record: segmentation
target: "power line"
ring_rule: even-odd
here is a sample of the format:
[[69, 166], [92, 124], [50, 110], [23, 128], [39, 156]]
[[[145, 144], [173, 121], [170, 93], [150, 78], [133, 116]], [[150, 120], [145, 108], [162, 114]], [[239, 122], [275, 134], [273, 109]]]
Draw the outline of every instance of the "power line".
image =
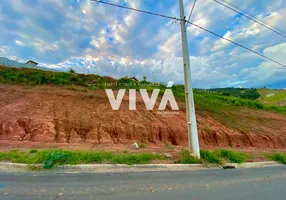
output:
[[273, 25], [268, 23], [267, 21], [262, 18], [258, 16], [256, 16], [253, 14], [245, 10], [244, 10], [236, 5], [232, 3], [233, 4], [231, 4], [224, 0], [221, 0], [223, 3], [228, 5], [240, 11], [245, 13], [250, 16], [256, 19], [257, 20], [262, 21], [260, 22], [264, 23], [274, 29], [283, 33], [284, 35], [286, 31], [277, 27], [273, 26]]
[[251, 52], [264, 58], [277, 64], [281, 66], [286, 67], [286, 65], [285, 65], [266, 56], [247, 47], [231, 40], [225, 37], [207, 29], [201, 26], [191, 22], [184, 19], [180, 19], [175, 17], [171, 17], [169, 16], [151, 12], [137, 9], [131, 8], [126, 6], [122, 6], [117, 4], [110, 3], [99, 0], [90, 0], [92, 1], [108, 5], [126, 9], [131, 10], [138, 12], [139, 12], [152, 15], [161, 17], [175, 20], [180, 21], [184, 21], [198, 28], [216, 36], [240, 47]]
[[286, 38], [286, 34], [282, 33], [274, 28], [271, 27], [271, 26], [264, 23], [250, 16], [248, 16], [248, 15], [225, 4], [217, 0], [212, 0], [215, 2], [235, 12], [255, 22], [263, 26], [276, 33], [280, 35], [285, 38]]
[[147, 14], [161, 17], [170, 19], [175, 20], [180, 20], [175, 17], [173, 17], [161, 14], [151, 12], [142, 10], [129, 7], [116, 4], [103, 1], [99, 0], [90, 0], [96, 2], [98, 2], [99, 3], [108, 5], [117, 7], [126, 9], [131, 10], [138, 12], [144, 13]]
[[[193, 4], [189, 17], [187, 21], [190, 21], [192, 15], [196, 4], [197, 0], [194, 0]], [[187, 27], [189, 23], [187, 23], [186, 27], [187, 29]]]
[[240, 47], [252, 52], [253, 53], [254, 53], [266, 59], [271, 61], [284, 67], [286, 67], [286, 65], [283, 64], [268, 57], [251, 49], [229, 39], [214, 32], [200, 26], [191, 22], [187, 21], [187, 23], [189, 23], [194, 26], [203, 30], [214, 35], [223, 39]]

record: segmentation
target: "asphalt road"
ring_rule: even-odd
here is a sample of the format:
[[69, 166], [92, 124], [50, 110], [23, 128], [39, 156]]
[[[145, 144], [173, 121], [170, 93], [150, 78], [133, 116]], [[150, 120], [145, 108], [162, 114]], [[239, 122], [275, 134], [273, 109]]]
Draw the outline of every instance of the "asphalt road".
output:
[[36, 173], [0, 173], [0, 200], [34, 200], [39, 199], [43, 200], [58, 199], [62, 199], [67, 200], [72, 199], [79, 200], [100, 199], [109, 200], [120, 199], [125, 200], [132, 199], [162, 199], [166, 200], [171, 199], [177, 200], [181, 199], [194, 200], [206, 200], [210, 199], [215, 200], [237, 200], [242, 200], [246, 199], [257, 200], [281, 200], [286, 200], [286, 167], [268, 167], [270, 168], [254, 169], [218, 170], [192, 171], [186, 172], [152, 172], [130, 173], [115, 173], [97, 174], [93, 173], [75, 174]]

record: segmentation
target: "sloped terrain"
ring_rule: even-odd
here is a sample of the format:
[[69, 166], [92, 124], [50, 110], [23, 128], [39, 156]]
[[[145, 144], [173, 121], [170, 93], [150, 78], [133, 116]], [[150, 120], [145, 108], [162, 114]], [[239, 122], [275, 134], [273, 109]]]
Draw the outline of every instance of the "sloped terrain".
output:
[[[64, 144], [71, 147], [75, 144], [96, 146], [101, 145], [112, 146], [121, 144], [128, 145], [134, 142], [143, 143], [153, 145], [173, 145], [186, 146], [188, 143], [187, 137], [186, 120], [183, 102], [179, 102], [180, 111], [173, 113], [160, 113], [156, 110], [152, 111], [147, 111], [143, 102], [138, 93], [137, 111], [129, 111], [128, 96], [126, 95], [118, 112], [112, 110], [104, 90], [96, 90], [80, 91], [73, 89], [63, 87], [49, 86], [30, 86], [10, 85], [4, 84], [0, 86], [0, 137], [1, 145], [11, 145], [16, 142], [19, 148], [21, 143], [30, 144], [37, 143], [48, 144]], [[202, 108], [198, 107], [197, 117], [199, 132], [200, 143], [202, 148], [224, 147], [286, 148], [286, 116], [275, 113], [244, 108], [235, 109], [233, 115], [226, 114], [224, 118], [219, 118]]]
[[261, 101], [265, 103], [269, 103], [281, 106], [286, 106], [286, 90], [284, 89], [278, 90], [274, 90], [263, 88], [264, 89], [259, 89], [258, 91], [261, 95], [262, 96]]

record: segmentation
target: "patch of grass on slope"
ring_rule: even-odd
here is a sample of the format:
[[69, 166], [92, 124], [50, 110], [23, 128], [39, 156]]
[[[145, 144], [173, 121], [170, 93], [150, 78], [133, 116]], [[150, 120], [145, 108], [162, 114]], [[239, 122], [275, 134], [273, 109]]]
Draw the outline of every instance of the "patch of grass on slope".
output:
[[[1, 67], [0, 65], [0, 83], [8, 84], [10, 83], [14, 84], [35, 85], [54, 85], [69, 86], [76, 85], [85, 87], [91, 89], [98, 89], [111, 88], [116, 89], [120, 88], [147, 89], [147, 91], [152, 91], [152, 89], [157, 88], [161, 89], [161, 94], [163, 94], [166, 88], [163, 84], [153, 85], [149, 82], [145, 81], [137, 82], [125, 79], [116, 80], [109, 77], [103, 77], [96, 75], [89, 75], [73, 73], [44, 71], [43, 70], [24, 68], [15, 68]], [[244, 107], [276, 112], [286, 114], [286, 107], [282, 107], [266, 105], [254, 100], [248, 100], [235, 97], [221, 95], [219, 92], [211, 93], [199, 91], [194, 91], [194, 96], [195, 102], [199, 109], [205, 110], [209, 112], [220, 114], [226, 113]], [[184, 85], [174, 85], [172, 90], [177, 99], [184, 101]]]
[[[194, 100], [198, 110], [205, 110], [209, 112], [214, 113], [220, 114], [229, 113], [232, 111], [236, 111], [241, 108], [244, 107], [252, 109], [255, 109], [267, 111], [278, 112], [276, 113], [286, 114], [286, 107], [271, 105], [264, 104], [256, 100], [250, 100], [229, 96], [225, 96], [215, 92], [211, 93], [203, 91], [195, 90], [194, 93]], [[173, 92], [175, 96], [179, 97], [179, 99], [184, 100], [185, 96], [184, 87], [183, 85], [177, 85], [173, 86]]]
[[[259, 89], [258, 92], [260, 93], [262, 97], [262, 101], [267, 103], [280, 104], [284, 102], [286, 102], [286, 90], [275, 90], [263, 88], [264, 89]], [[285, 103], [284, 105], [286, 105]]]

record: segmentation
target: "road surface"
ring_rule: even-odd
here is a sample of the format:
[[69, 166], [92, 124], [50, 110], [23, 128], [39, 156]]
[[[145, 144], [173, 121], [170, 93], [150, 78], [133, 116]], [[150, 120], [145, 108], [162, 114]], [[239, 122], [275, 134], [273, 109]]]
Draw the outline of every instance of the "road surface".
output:
[[286, 166], [255, 169], [216, 170], [193, 171], [185, 172], [152, 172], [130, 173], [115, 173], [97, 174], [93, 173], [69, 174], [41, 173], [37, 172], [29, 173], [0, 173], [0, 200], [35, 200], [39, 199], [44, 200], [57, 199], [94, 200], [100, 199], [109, 200], [120, 199], [125, 200], [132, 199], [147, 200], [145, 199], [172, 200], [186, 199], [189, 200], [206, 200], [210, 199], [215, 200], [242, 200], [246, 199], [255, 200], [281, 200], [286, 200]]

